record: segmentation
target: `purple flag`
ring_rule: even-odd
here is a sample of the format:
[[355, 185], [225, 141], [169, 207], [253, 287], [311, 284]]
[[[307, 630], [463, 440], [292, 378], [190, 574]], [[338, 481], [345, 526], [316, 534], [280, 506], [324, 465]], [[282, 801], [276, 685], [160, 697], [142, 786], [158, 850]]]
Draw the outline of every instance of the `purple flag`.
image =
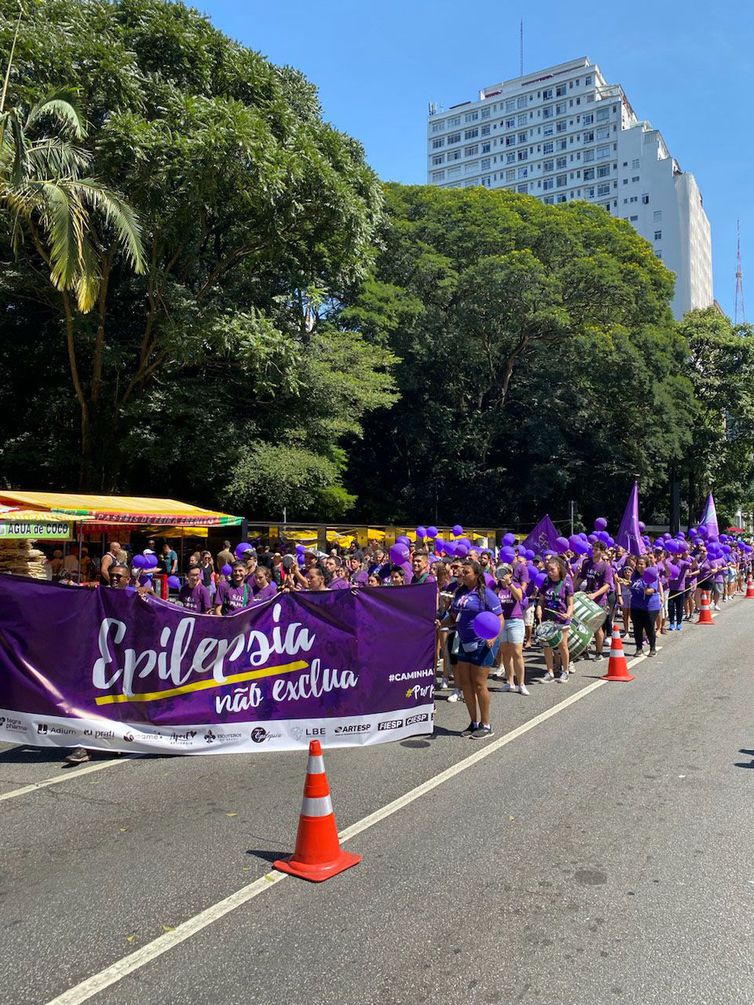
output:
[[618, 532], [615, 538], [616, 544], [622, 547], [628, 552], [635, 555], [643, 555], [646, 549], [639, 526], [639, 514], [638, 483], [635, 482], [631, 491]]
[[523, 547], [531, 550], [538, 554], [548, 550], [557, 553], [559, 552], [556, 542], [560, 534], [547, 513], [535, 526], [530, 533], [522, 543]]
[[432, 731], [436, 595], [434, 583], [394, 589], [371, 588], [278, 595], [260, 605], [222, 617], [198, 614], [158, 598], [107, 588], [87, 589], [0, 575], [0, 739], [5, 742], [151, 752], [204, 753], [300, 749], [316, 736], [326, 747], [377, 743]]
[[710, 535], [715, 537], [719, 537], [719, 529], [715, 504], [712, 493], [710, 492], [707, 499], [702, 517], [700, 518], [699, 525], [703, 525], [707, 527]]

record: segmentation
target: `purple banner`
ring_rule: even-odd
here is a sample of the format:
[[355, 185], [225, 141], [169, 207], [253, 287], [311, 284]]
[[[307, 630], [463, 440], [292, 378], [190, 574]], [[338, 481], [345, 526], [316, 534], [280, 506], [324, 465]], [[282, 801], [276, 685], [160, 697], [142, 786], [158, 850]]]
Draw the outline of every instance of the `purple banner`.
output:
[[533, 550], [535, 553], [542, 554], [547, 551], [551, 551], [557, 554], [558, 552], [557, 540], [560, 536], [559, 532], [548, 515], [545, 515], [535, 526], [521, 544], [524, 548]]
[[615, 538], [616, 544], [622, 547], [631, 554], [638, 556], [644, 555], [646, 550], [639, 524], [639, 508], [638, 483], [635, 482], [630, 493], [619, 529]]
[[433, 731], [435, 585], [284, 594], [224, 618], [197, 614], [158, 599], [107, 588], [91, 590], [0, 575], [0, 741], [134, 751], [202, 753], [297, 749], [316, 736], [328, 747], [376, 743]]

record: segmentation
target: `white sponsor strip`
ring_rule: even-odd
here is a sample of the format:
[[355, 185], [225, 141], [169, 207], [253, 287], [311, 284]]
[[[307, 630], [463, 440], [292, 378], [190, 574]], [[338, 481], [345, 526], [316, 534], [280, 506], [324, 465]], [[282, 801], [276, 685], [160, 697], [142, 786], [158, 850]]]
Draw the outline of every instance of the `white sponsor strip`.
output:
[[84, 767], [73, 767], [52, 778], [39, 781], [5, 793], [0, 793], [0, 801], [6, 800], [31, 793], [47, 787], [80, 778], [84, 775], [100, 771], [136, 758], [142, 755], [128, 755], [100, 763], [91, 764]]
[[[286, 878], [287, 874], [273, 871], [186, 921], [167, 933], [51, 1000], [47, 1005], [79, 1005], [178, 945]], [[573, 704], [608, 682], [601, 680], [596, 681], [514, 730], [491, 743], [487, 743], [472, 755], [342, 831], [339, 837], [343, 842], [369, 828], [460, 773]], [[646, 657], [640, 656], [630, 662], [631, 666], [643, 661]]]

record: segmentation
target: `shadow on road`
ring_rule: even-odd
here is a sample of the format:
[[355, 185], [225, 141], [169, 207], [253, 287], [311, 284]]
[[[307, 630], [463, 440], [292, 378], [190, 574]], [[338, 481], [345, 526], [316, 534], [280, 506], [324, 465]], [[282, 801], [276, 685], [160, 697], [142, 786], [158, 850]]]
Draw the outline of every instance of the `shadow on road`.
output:
[[741, 762], [734, 762], [734, 766], [742, 768], [754, 769], [754, 749], [745, 749], [743, 748], [739, 750], [739, 753], [752, 757], [752, 759], [749, 763]]

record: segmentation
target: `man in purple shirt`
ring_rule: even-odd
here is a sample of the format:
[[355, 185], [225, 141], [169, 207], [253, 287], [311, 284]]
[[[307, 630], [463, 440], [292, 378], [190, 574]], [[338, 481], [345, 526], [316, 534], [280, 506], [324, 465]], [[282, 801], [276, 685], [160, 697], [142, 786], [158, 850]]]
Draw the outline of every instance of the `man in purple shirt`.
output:
[[177, 601], [188, 610], [203, 614], [212, 613], [212, 605], [209, 590], [200, 583], [202, 571], [199, 566], [194, 565], [189, 568], [185, 584], [180, 588]]
[[590, 600], [596, 603], [606, 611], [606, 617], [602, 626], [594, 633], [596, 656], [597, 661], [603, 659], [603, 648], [606, 632], [612, 633], [612, 626], [611, 611], [607, 602], [609, 592], [614, 589], [614, 579], [613, 570], [610, 564], [606, 559], [606, 547], [603, 542], [597, 541], [593, 543], [592, 558], [587, 558], [581, 568], [579, 578], [585, 582], [585, 590]]
[[248, 606], [252, 593], [251, 589], [245, 581], [246, 568], [243, 562], [235, 562], [233, 566], [230, 581], [221, 581], [214, 599], [214, 610], [216, 615], [227, 615]]
[[412, 560], [412, 571], [413, 575], [412, 584], [422, 584], [428, 582], [436, 582], [435, 577], [429, 572], [429, 566], [428, 553], [422, 550], [415, 551]]

